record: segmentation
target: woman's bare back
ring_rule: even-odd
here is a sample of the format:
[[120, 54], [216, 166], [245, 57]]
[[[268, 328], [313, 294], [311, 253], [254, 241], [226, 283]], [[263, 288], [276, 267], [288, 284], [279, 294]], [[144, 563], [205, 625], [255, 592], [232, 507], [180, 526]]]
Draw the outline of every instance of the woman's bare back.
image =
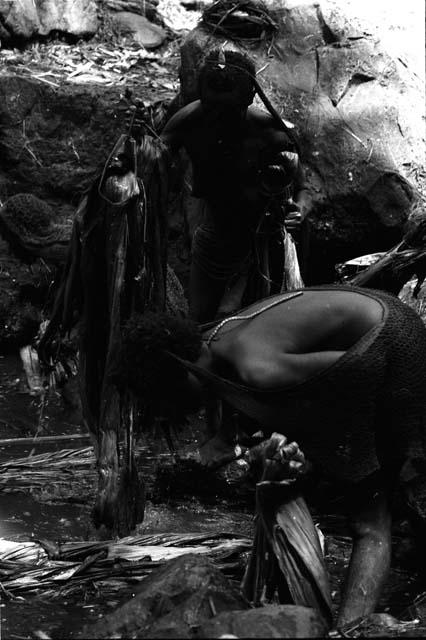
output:
[[257, 314], [251, 319], [226, 322], [216, 336], [217, 340], [212, 343], [212, 353], [217, 368], [246, 384], [260, 388], [275, 388], [300, 383], [335, 363], [342, 355], [370, 330], [383, 321], [384, 309], [380, 302], [366, 294], [348, 289], [313, 289], [304, 289], [302, 295], [289, 299], [289, 293], [282, 295], [282, 302], [263, 311], [275, 298], [259, 302], [241, 312], [240, 316]]

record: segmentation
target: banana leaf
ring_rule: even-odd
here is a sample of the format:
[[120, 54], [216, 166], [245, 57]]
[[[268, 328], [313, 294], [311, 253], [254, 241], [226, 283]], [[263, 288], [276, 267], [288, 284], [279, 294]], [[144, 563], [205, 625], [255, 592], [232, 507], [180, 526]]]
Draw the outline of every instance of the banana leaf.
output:
[[328, 625], [332, 622], [331, 599], [328, 577], [318, 534], [305, 500], [295, 489], [286, 483], [266, 481], [258, 483], [256, 489], [257, 515], [256, 529], [253, 548], [242, 584], [243, 591], [247, 598], [256, 604], [260, 604], [277, 600], [282, 604], [290, 603], [313, 608], [319, 611]]
[[[352, 277], [344, 278], [344, 282], [356, 286], [365, 286], [371, 288], [383, 289], [397, 295], [403, 287], [413, 276], [417, 276], [417, 284], [413, 293], [416, 298], [426, 276], [426, 212], [424, 204], [420, 202], [413, 210], [407, 222], [405, 233], [402, 239], [398, 244], [382, 254], [376, 254], [379, 258]], [[341, 276], [345, 275], [345, 264], [337, 266]]]
[[129, 536], [116, 541], [95, 541], [69, 542], [61, 544], [45, 540], [29, 542], [16, 542], [0, 539], [0, 579], [4, 591], [12, 599], [20, 595], [40, 593], [47, 598], [58, 598], [91, 590], [95, 587], [101, 589], [104, 594], [115, 593], [130, 585], [142, 580], [153, 571], [174, 558], [187, 554], [207, 555], [213, 560], [218, 568], [229, 571], [235, 566], [235, 557], [247, 552], [251, 547], [251, 540], [233, 533], [219, 532], [215, 534], [204, 533], [168, 534], [137, 536]]

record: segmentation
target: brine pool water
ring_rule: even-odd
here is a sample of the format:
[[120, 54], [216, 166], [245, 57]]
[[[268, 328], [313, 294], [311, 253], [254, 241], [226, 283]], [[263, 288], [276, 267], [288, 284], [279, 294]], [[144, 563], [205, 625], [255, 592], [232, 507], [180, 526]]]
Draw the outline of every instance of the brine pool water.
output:
[[[90, 445], [90, 440], [83, 438], [45, 442], [42, 437], [78, 434], [84, 436], [79, 420], [79, 412], [59, 399], [49, 399], [41, 428], [39, 398], [29, 395], [19, 356], [2, 356], [0, 362], [0, 463], [20, 458], [71, 448], [79, 449]], [[62, 542], [93, 540], [95, 535], [90, 518], [90, 496], [68, 495], [64, 501], [57, 496], [47, 500], [39, 492], [17, 491], [9, 484], [6, 493], [0, 477], [0, 539], [21, 542], [37, 539]], [[121, 602], [131, 598], [132, 587], [130, 586], [107, 598], [102, 595], [50, 600], [39, 594], [25, 594], [14, 601], [0, 590], [1, 638], [19, 639], [39, 637], [64, 638], [72, 637], [86, 624], [109, 612]], [[249, 510], [240, 512], [231, 510], [225, 503], [204, 505], [196, 501], [179, 500], [162, 504], [147, 503], [144, 521], [137, 528], [136, 534], [159, 533], [236, 531], [241, 535], [251, 535], [253, 518]], [[166, 443], [160, 438], [142, 452], [143, 472], [146, 480], [151, 480], [159, 459], [166, 459], [169, 454]], [[188, 439], [195, 443], [199, 433], [188, 433]], [[9, 442], [9, 440], [28, 438], [27, 442]], [[39, 437], [33, 439], [35, 432]]]

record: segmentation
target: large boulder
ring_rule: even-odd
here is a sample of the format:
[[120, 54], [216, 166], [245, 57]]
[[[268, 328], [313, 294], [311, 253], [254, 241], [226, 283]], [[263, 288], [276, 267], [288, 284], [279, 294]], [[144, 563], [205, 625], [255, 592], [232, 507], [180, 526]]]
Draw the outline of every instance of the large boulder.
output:
[[292, 605], [272, 605], [241, 612], [224, 612], [202, 624], [196, 637], [203, 638], [282, 638], [322, 638], [327, 637], [328, 629], [318, 612], [311, 608]]
[[0, 75], [0, 204], [8, 197], [21, 193], [30, 193], [54, 206], [56, 214], [72, 215], [83, 194], [101, 170], [120, 136], [129, 130], [131, 104], [137, 103], [137, 112], [142, 121], [150, 122], [155, 129], [163, 117], [168, 98], [158, 99], [154, 91], [133, 80], [123, 87], [122, 83], [102, 85], [95, 82], [77, 83], [68, 82], [66, 75], [55, 82], [44, 82], [36, 77], [29, 77], [23, 74]]
[[58, 221], [52, 208], [42, 200], [30, 194], [16, 194], [8, 199], [0, 208], [0, 234], [8, 243], [14, 255], [26, 264], [31, 264], [40, 258], [51, 265], [61, 266], [65, 264], [70, 237], [72, 221], [68, 219]]
[[61, 32], [76, 37], [86, 37], [95, 34], [98, 28], [98, 13], [96, 0], [19, 0], [0, 0], [0, 38], [4, 41], [20, 39], [28, 39], [38, 36], [46, 36], [53, 32]]
[[231, 611], [237, 612], [250, 607], [239, 591], [207, 557], [189, 554], [171, 561], [144, 579], [134, 598], [93, 625], [83, 628], [80, 638], [109, 638], [113, 637], [142, 638], [191, 638], [201, 623], [222, 612]]
[[[335, 279], [334, 264], [357, 255], [383, 250], [397, 242], [418, 189], [424, 188], [421, 182], [424, 171], [424, 89], [400, 60], [389, 55], [377, 40], [327, 2], [313, 4], [267, 0], [265, 4], [277, 29], [272, 39], [259, 38], [256, 44], [238, 40], [238, 47], [245, 49], [254, 59], [259, 72], [258, 80], [278, 112], [295, 126], [314, 204], [311, 220], [313, 227], [309, 278], [311, 282]], [[181, 49], [181, 103], [196, 99], [198, 70], [207, 52], [233, 39], [233, 24], [226, 30], [226, 20], [217, 28], [203, 21], [187, 38]], [[238, 27], [241, 36], [241, 22]]]
[[139, 15], [129, 11], [120, 11], [111, 14], [111, 19], [116, 30], [123, 36], [129, 36], [136, 42], [148, 50], [155, 49], [161, 46], [166, 39], [167, 35], [164, 29], [160, 26], [149, 21], [145, 16]]
[[82, 194], [101, 169], [120, 134], [127, 129], [127, 117], [119, 88], [62, 84], [57, 88], [20, 75], [5, 75], [0, 78], [0, 109], [1, 137], [0, 180], [3, 194], [29, 193], [55, 205], [56, 214], [67, 213], [71, 215]]
[[138, 591], [132, 599], [94, 624], [83, 628], [80, 638], [105, 638], [118, 637], [141, 638], [218, 638], [223, 637], [282, 638], [323, 637], [327, 634], [327, 628], [319, 613], [310, 608], [291, 605], [273, 606], [251, 609], [237, 587], [225, 577], [219, 569], [206, 557], [188, 554], [171, 561], [144, 579]]
[[[0, 348], [2, 352], [22, 346], [34, 337], [40, 320], [40, 309], [46, 307], [46, 298], [49, 291], [51, 303], [53, 294], [51, 283], [57, 271], [64, 264], [74, 214], [83, 194], [100, 172], [119, 137], [129, 126], [128, 102], [122, 86], [78, 85], [62, 82], [56, 86], [22, 75], [5, 75], [0, 76], [0, 251], [2, 262], [0, 305], [2, 309], [0, 332]], [[142, 94], [149, 108], [149, 96]]]
[[123, 11], [138, 15], [141, 15], [155, 22], [159, 20], [157, 9], [160, 0], [145, 0], [141, 4], [140, 0], [103, 0], [103, 7], [113, 15], [114, 13]]

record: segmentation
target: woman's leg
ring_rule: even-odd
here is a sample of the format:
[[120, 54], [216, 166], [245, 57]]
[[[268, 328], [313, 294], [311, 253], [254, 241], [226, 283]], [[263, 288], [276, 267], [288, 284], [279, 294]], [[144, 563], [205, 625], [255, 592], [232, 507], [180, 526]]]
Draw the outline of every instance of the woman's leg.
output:
[[375, 610], [380, 597], [389, 572], [391, 559], [391, 522], [390, 497], [394, 483], [381, 481], [374, 486], [370, 486], [365, 489], [360, 488], [350, 514], [350, 523], [353, 542], [353, 548], [343, 590], [337, 622], [337, 627], [341, 628], [360, 617], [367, 616]]
[[[242, 266], [250, 253], [250, 233], [248, 228], [240, 229], [237, 224], [217, 225], [211, 221], [197, 228], [194, 234], [192, 245], [192, 256], [189, 287], [189, 304], [191, 317], [200, 323], [214, 320], [217, 316], [220, 304], [230, 281], [239, 273]], [[215, 216], [210, 212], [210, 219]]]

